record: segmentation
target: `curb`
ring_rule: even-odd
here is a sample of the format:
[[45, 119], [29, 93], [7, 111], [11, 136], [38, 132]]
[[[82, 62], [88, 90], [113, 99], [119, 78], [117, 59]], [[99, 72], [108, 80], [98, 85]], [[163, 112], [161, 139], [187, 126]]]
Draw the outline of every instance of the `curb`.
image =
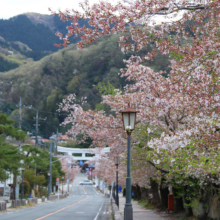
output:
[[122, 216], [119, 211], [118, 207], [115, 203], [115, 202], [114, 198], [112, 198], [110, 203], [111, 203], [112, 210], [113, 214], [113, 219], [116, 220], [123, 220], [122, 217]]

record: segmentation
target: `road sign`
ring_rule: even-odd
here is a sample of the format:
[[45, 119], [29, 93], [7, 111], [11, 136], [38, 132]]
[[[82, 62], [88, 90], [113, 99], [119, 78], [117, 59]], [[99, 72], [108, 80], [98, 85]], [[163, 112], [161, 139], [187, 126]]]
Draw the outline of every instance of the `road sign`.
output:
[[59, 182], [55, 182], [57, 183], [55, 184], [59, 186]]
[[67, 181], [67, 185], [69, 182], [69, 178]]
[[4, 187], [3, 199], [5, 200], [9, 200], [10, 199], [10, 195], [11, 189], [10, 187]]
[[60, 180], [57, 176], [56, 181], [56, 182], [60, 182], [58, 181]]

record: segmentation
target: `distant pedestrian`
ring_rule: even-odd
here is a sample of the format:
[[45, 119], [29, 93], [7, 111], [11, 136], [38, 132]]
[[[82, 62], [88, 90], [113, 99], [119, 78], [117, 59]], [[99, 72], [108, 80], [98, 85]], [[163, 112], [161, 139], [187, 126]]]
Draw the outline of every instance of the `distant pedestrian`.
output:
[[118, 189], [119, 193], [123, 192], [122, 191], [122, 188], [119, 184]]

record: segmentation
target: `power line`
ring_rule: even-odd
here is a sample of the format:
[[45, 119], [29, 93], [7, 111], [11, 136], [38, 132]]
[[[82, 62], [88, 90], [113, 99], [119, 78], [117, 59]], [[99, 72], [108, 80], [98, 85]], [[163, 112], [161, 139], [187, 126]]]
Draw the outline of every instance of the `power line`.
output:
[[24, 109], [31, 109], [32, 108], [32, 104], [31, 106], [28, 106], [22, 105], [21, 98], [20, 96], [20, 100], [19, 105], [16, 106], [19, 107], [19, 129], [21, 130], [22, 117], [21, 110]]
[[[36, 110], [35, 108], [31, 108], [30, 106], [26, 106], [21, 104], [21, 97], [19, 105], [15, 105], [14, 103], [4, 100], [1, 102], [0, 100], [0, 106], [4, 113], [11, 116], [15, 123], [17, 123], [20, 130], [22, 125], [23, 129], [30, 131], [32, 134], [34, 131], [33, 122], [36, 121], [22, 115], [21, 112], [22, 109], [37, 111]], [[39, 131], [38, 126], [40, 124], [36, 123], [35, 125], [35, 134], [41, 133], [39, 134], [43, 137], [49, 137], [51, 133], [47, 133], [45, 130], [43, 135], [42, 132]], [[69, 114], [64, 114], [55, 112], [39, 110], [37, 110], [39, 112], [56, 115], [59, 116], [66, 116]], [[49, 126], [54, 129], [56, 125], [57, 126], [60, 126], [61, 123], [51, 122], [47, 122], [45, 121], [46, 124], [45, 125]], [[16, 117], [16, 115], [11, 115], [13, 110], [17, 109], [18, 106], [19, 108], [19, 113]], [[10, 108], [8, 108], [8, 105], [10, 105]], [[35, 119], [38, 117], [36, 115], [36, 117]], [[19, 107], [20, 105], [22, 107]]]
[[[48, 111], [38, 110], [38, 112], [46, 113], [51, 114], [59, 115], [60, 116], [65, 115], [63, 116], [67, 116], [70, 114], [68, 113], [64, 114], [66, 113], [60, 113]], [[5, 100], [1, 100], [3, 101], [16, 107], [17, 106], [13, 103]], [[33, 108], [27, 110], [35, 111], [38, 109], [31, 107]]]

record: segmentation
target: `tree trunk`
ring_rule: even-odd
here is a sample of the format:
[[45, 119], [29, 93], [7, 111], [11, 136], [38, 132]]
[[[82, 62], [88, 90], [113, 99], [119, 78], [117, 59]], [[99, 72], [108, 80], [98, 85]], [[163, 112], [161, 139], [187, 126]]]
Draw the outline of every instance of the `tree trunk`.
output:
[[138, 200], [142, 199], [141, 198], [141, 193], [140, 188], [137, 184], [134, 186], [132, 186], [132, 190], [133, 194], [132, 198]]
[[13, 174], [13, 196], [12, 196], [15, 201], [16, 198], [16, 186], [17, 176], [14, 172]]
[[147, 189], [143, 187], [141, 189], [141, 199], [145, 200], [148, 199], [148, 189]]
[[136, 199], [139, 200], [141, 199], [141, 190], [139, 185], [136, 185]]
[[137, 191], [136, 186], [132, 186], [132, 191], [131, 189], [132, 195], [132, 199], [136, 199], [137, 193]]
[[152, 202], [157, 208], [159, 208], [161, 207], [161, 203], [159, 194], [158, 189], [158, 183], [154, 180], [151, 179], [150, 183], [151, 187], [152, 197], [153, 195]]
[[162, 179], [160, 188], [161, 202], [161, 209], [164, 210], [168, 209], [168, 197], [169, 191], [167, 186], [163, 186], [163, 179]]
[[126, 188], [124, 188], [123, 191], [123, 195], [125, 198], [126, 194]]
[[187, 186], [184, 186], [184, 197], [185, 209], [186, 217], [189, 217], [193, 215], [192, 208], [189, 206], [191, 201], [189, 200], [189, 196], [187, 194]]
[[177, 189], [173, 187], [172, 189], [174, 198], [174, 212], [179, 212], [184, 210], [183, 201], [182, 197], [179, 197], [178, 193], [178, 189]]

